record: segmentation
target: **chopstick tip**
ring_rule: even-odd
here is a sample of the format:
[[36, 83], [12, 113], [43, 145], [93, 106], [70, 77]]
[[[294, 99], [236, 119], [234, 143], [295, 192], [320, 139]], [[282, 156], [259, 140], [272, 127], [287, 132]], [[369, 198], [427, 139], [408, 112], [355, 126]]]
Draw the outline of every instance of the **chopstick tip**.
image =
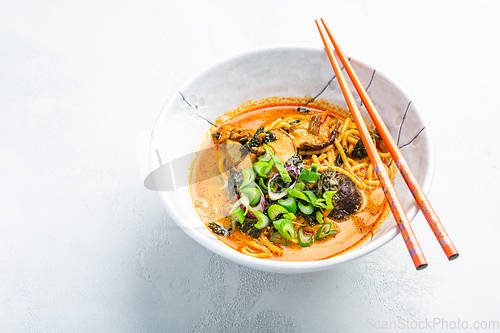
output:
[[419, 265], [416, 269], [418, 270], [422, 270], [426, 268], [427, 268], [428, 264], [427, 263]]

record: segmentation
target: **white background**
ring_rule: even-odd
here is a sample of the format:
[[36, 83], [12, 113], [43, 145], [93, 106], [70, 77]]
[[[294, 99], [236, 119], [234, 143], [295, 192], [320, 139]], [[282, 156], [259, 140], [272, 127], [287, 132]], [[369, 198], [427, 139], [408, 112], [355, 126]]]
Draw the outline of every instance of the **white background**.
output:
[[[500, 3], [496, 1], [202, 1], [16, 1], [0, 0], [0, 332], [339, 332], [392, 331], [373, 328], [394, 322], [412, 327], [431, 322], [466, 323], [470, 329], [475, 321], [500, 321], [499, 206], [498, 92], [500, 49]], [[448, 263], [424, 218], [419, 214], [412, 224], [429, 263], [428, 269], [416, 272], [400, 237], [368, 256], [324, 272], [299, 275], [282, 275], [257, 271], [240, 266], [214, 255], [185, 235], [166, 214], [156, 194], [143, 188], [136, 152], [136, 139], [142, 130], [152, 125], [165, 100], [188, 78], [214, 62], [243, 51], [273, 45], [322, 46], [313, 20], [324, 17], [346, 53], [383, 71], [403, 86], [422, 111], [435, 140], [436, 168], [430, 199], [462, 256]]]

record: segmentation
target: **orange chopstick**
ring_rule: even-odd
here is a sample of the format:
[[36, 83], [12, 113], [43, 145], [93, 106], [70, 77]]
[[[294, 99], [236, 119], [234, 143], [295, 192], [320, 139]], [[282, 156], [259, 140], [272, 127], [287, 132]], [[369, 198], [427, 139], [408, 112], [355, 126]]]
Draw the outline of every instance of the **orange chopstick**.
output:
[[419, 270], [426, 268], [428, 264], [413, 231], [399, 199], [385, 168], [385, 166], [381, 160], [364, 121], [357, 106], [353, 96], [342, 73], [339, 65], [335, 57], [333, 49], [328, 42], [317, 20], [316, 23], [322, 39], [327, 53], [346, 101], [363, 143], [366, 149], [371, 162], [374, 166], [374, 170], [379, 180], [399, 229], [403, 237], [416, 269]]
[[440, 244], [448, 259], [451, 260], [458, 258], [459, 254], [452, 241], [420, 186], [406, 161], [379, 114], [344, 53], [336, 40], [330, 32], [325, 22], [321, 20], [338, 56], [343, 64], [348, 74], [376, 127], [404, 179], [422, 212]]

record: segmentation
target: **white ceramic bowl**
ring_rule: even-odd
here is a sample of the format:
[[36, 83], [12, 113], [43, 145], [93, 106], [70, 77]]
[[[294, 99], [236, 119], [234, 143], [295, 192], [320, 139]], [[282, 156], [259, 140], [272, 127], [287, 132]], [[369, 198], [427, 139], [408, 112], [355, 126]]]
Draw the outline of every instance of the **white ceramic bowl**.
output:
[[[211, 126], [203, 118], [213, 122], [222, 114], [250, 100], [255, 101], [268, 97], [293, 97], [316, 96], [322, 91], [320, 98], [348, 109], [336, 80], [328, 83], [335, 75], [323, 48], [297, 47], [273, 47], [249, 51], [224, 60], [204, 70], [181, 86], [170, 98], [161, 111], [156, 121], [150, 143], [150, 171], [157, 171], [162, 162], [164, 171], [167, 164], [175, 184], [171, 184], [158, 193], [168, 213], [187, 234], [206, 248], [232, 261], [255, 269], [283, 273], [302, 273], [322, 270], [360, 257], [384, 245], [399, 234], [392, 215], [384, 222], [371, 240], [347, 253], [332, 258], [308, 262], [279, 262], [247, 256], [232, 249], [213, 236], [205, 226], [193, 208], [186, 184], [192, 155], [198, 148]], [[413, 101], [397, 84], [379, 71], [359, 61], [351, 59], [351, 64], [368, 92], [391, 133], [401, 146], [411, 141], [425, 126], [425, 121]], [[430, 132], [425, 128], [415, 140], [401, 150], [424, 191], [428, 192], [432, 181], [434, 162], [434, 154]], [[410, 222], [416, 216], [418, 208], [399, 174], [396, 178], [396, 188]], [[363, 107], [364, 119], [370, 119]], [[360, 105], [355, 89], [350, 87]]]

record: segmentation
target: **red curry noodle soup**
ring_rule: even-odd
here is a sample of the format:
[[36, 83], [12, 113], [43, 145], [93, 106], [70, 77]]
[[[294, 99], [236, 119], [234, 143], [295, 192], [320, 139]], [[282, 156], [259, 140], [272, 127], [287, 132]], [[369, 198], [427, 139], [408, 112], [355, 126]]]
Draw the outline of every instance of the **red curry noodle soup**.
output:
[[[217, 127], [207, 134], [200, 151], [192, 164], [190, 172], [190, 192], [194, 207], [201, 219], [213, 234], [230, 247], [240, 252], [254, 257], [280, 261], [309, 261], [327, 258], [341, 254], [358, 246], [371, 237], [389, 213], [388, 205], [355, 125], [346, 111], [325, 101], [316, 101], [308, 104], [304, 98], [270, 98], [253, 103], [248, 103], [234, 111], [226, 113], [216, 123]], [[395, 173], [391, 157], [377, 132], [372, 130], [372, 137], [393, 181]]]

